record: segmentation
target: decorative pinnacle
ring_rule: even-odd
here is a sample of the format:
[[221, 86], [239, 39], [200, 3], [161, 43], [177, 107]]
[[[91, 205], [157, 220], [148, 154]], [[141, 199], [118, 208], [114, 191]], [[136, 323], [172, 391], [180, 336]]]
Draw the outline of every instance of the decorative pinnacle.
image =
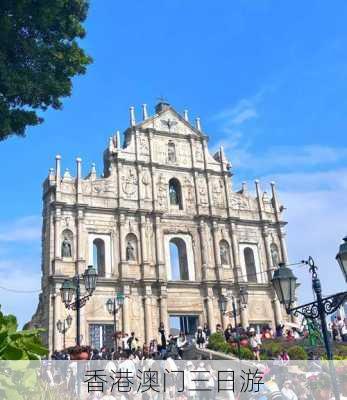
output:
[[199, 131], [201, 131], [201, 124], [200, 117], [197, 117], [196, 120], [196, 129]]
[[135, 112], [134, 106], [132, 106], [129, 108], [130, 114], [130, 124], [131, 126], [135, 126], [136, 125]]
[[146, 120], [148, 118], [147, 105], [148, 104], [142, 104], [142, 110], [143, 116], [143, 120]]

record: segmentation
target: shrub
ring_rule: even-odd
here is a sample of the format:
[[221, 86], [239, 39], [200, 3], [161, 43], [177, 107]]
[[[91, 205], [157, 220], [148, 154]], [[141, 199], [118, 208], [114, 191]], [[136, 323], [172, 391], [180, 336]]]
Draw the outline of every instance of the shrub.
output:
[[307, 352], [302, 347], [298, 346], [293, 346], [288, 349], [288, 354], [291, 360], [307, 360], [308, 358]]
[[270, 359], [279, 355], [283, 348], [280, 343], [276, 342], [273, 341], [269, 342], [264, 341], [261, 347], [262, 351], [265, 353], [265, 358], [263, 359]]
[[219, 348], [223, 345], [225, 344], [228, 345], [225, 340], [224, 335], [223, 335], [219, 333], [213, 333], [209, 338], [208, 344], [208, 348], [213, 350], [220, 351]]
[[247, 360], [253, 360], [254, 358], [253, 353], [249, 348], [245, 347], [241, 347], [240, 350], [240, 359]]

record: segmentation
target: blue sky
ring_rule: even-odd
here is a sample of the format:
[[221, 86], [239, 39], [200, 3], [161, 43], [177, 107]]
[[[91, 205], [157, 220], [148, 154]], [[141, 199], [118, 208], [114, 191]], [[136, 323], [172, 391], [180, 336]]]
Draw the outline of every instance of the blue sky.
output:
[[[347, 45], [347, 2], [223, 1], [213, 2], [190, 0], [114, 2], [93, 0], [86, 25], [88, 35], [81, 44], [94, 59], [86, 75], [75, 79], [72, 97], [64, 101], [64, 110], [45, 112], [45, 122], [39, 127], [28, 129], [26, 138], [12, 138], [0, 144], [1, 169], [0, 248], [0, 286], [20, 290], [37, 290], [40, 285], [40, 225], [42, 182], [49, 168], [54, 166], [54, 154], [61, 153], [63, 166], [75, 172], [75, 158], [81, 155], [85, 174], [93, 161], [101, 173], [103, 151], [111, 134], [128, 126], [128, 107], [134, 105], [140, 119], [140, 104], [147, 103], [152, 110], [159, 96], [165, 96], [178, 111], [189, 108], [191, 118], [200, 115], [203, 129], [210, 137], [212, 150], [223, 143], [234, 168], [234, 188], [238, 189], [240, 182], [247, 179], [251, 188], [255, 178], [261, 179], [263, 189], [268, 190], [269, 181], [276, 180], [282, 202], [287, 208], [289, 257], [293, 262], [312, 255], [319, 266], [325, 294], [346, 289], [334, 258], [342, 236], [347, 233], [347, 134]], [[4, 310], [18, 315], [21, 323], [29, 319], [36, 308], [37, 293], [16, 293], [0, 289], [0, 302]], [[300, 296], [302, 301], [309, 301], [312, 297], [308, 272], [295, 270], [302, 283]]]

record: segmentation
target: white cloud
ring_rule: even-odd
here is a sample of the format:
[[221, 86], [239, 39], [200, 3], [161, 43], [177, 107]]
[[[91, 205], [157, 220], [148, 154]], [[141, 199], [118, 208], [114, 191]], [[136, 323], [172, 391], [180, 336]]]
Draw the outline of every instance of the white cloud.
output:
[[[239, 147], [235, 146], [229, 148], [227, 144], [225, 147], [229, 153], [229, 157], [234, 166], [241, 168], [249, 169], [262, 173], [265, 171], [273, 171], [281, 169], [296, 170], [309, 167], [323, 167], [342, 162], [347, 160], [347, 148], [343, 147], [322, 146], [317, 144], [302, 146], [272, 146], [266, 151], [260, 154], [254, 153], [251, 149], [249, 145], [243, 146], [239, 137]], [[225, 141], [228, 144], [228, 139], [226, 136]], [[224, 140], [220, 140], [220, 143], [223, 144]]]
[[[240, 174], [247, 175], [251, 178], [260, 177], [264, 189], [266, 184], [272, 180], [276, 181], [280, 199], [286, 208], [284, 219], [288, 221], [287, 230], [287, 243], [290, 262], [297, 262], [312, 256], [318, 266], [324, 295], [332, 294], [345, 289], [345, 283], [335, 257], [342, 239], [347, 233], [347, 204], [346, 200], [347, 182], [347, 148], [313, 144], [301, 146], [272, 146], [260, 153], [255, 144], [250, 142], [250, 135], [245, 135], [246, 125], [241, 124], [259, 116], [256, 106], [259, 105], [260, 96], [255, 103], [243, 98], [235, 107], [224, 110], [215, 117], [220, 122], [220, 129], [225, 135], [219, 140], [219, 145], [223, 145], [228, 156], [236, 170], [236, 180]], [[307, 268], [299, 267], [294, 270], [301, 285], [299, 292], [299, 303], [313, 301], [311, 282], [311, 276]]]
[[[319, 267], [319, 274], [322, 282], [323, 292], [326, 295], [345, 290], [345, 284], [335, 258], [339, 245], [347, 231], [346, 221], [347, 217], [346, 189], [342, 185], [338, 185], [333, 189], [328, 190], [290, 191], [280, 192], [280, 197], [286, 208], [285, 218], [288, 222], [288, 234], [287, 239], [290, 261], [295, 262], [312, 256]], [[311, 277], [307, 269], [301, 269], [295, 271], [302, 286], [300, 290], [300, 301], [312, 301]], [[303, 181], [307, 178], [306, 173]], [[347, 178], [347, 172], [344, 177]]]
[[11, 242], [34, 241], [40, 239], [41, 235], [41, 218], [38, 216], [29, 216], [21, 218], [14, 221], [9, 222], [9, 221], [2, 222], [0, 228], [0, 242]]

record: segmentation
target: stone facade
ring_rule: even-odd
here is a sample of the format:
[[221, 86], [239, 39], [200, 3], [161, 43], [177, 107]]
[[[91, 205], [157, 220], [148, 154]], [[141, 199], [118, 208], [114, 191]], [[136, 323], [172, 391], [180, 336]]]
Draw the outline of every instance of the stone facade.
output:
[[[194, 127], [189, 123], [187, 111], [182, 117], [167, 102], [157, 104], [154, 116], [149, 116], [144, 104], [142, 122], [136, 124], [134, 109], [130, 108], [130, 127], [124, 132], [125, 144], [121, 146], [119, 133], [109, 139], [109, 144], [104, 153], [104, 171], [102, 177], [97, 176], [94, 164], [88, 175], [83, 179], [81, 159], [77, 159], [77, 175], [73, 178], [68, 171], [62, 174], [60, 156], [56, 156], [56, 169], [51, 171], [43, 186], [42, 275], [42, 293], [37, 311], [31, 323], [46, 328], [45, 340], [51, 349], [63, 347], [62, 336], [57, 330], [56, 322], [65, 318], [68, 313], [60, 298], [60, 288], [64, 279], [83, 272], [92, 263], [98, 268], [97, 289], [81, 311], [81, 338], [83, 344], [89, 344], [92, 339], [91, 328], [113, 324], [113, 316], [108, 313], [104, 303], [118, 292], [124, 293], [125, 301], [117, 316], [117, 330], [134, 331], [142, 343], [156, 337], [160, 320], [169, 327], [171, 316], [188, 316], [200, 324], [207, 322], [213, 331], [217, 322], [225, 325], [232, 321], [220, 311], [220, 299], [228, 290], [238, 299], [240, 287], [245, 286], [249, 293], [248, 306], [240, 311], [238, 319], [244, 326], [268, 323], [273, 326], [281, 321], [284, 316], [269, 282], [274, 267], [281, 261], [287, 262], [284, 226], [274, 184], [271, 184], [271, 197], [261, 191], [259, 181], [255, 182], [256, 196], [249, 195], [245, 183], [240, 191], [233, 191], [231, 165], [226, 158], [222, 148], [212, 157], [208, 149], [208, 138], [203, 132], [198, 118]], [[75, 340], [75, 316], [72, 310], [73, 323], [66, 335], [66, 345], [73, 345]], [[173, 259], [172, 246], [177, 249], [178, 261]]]

